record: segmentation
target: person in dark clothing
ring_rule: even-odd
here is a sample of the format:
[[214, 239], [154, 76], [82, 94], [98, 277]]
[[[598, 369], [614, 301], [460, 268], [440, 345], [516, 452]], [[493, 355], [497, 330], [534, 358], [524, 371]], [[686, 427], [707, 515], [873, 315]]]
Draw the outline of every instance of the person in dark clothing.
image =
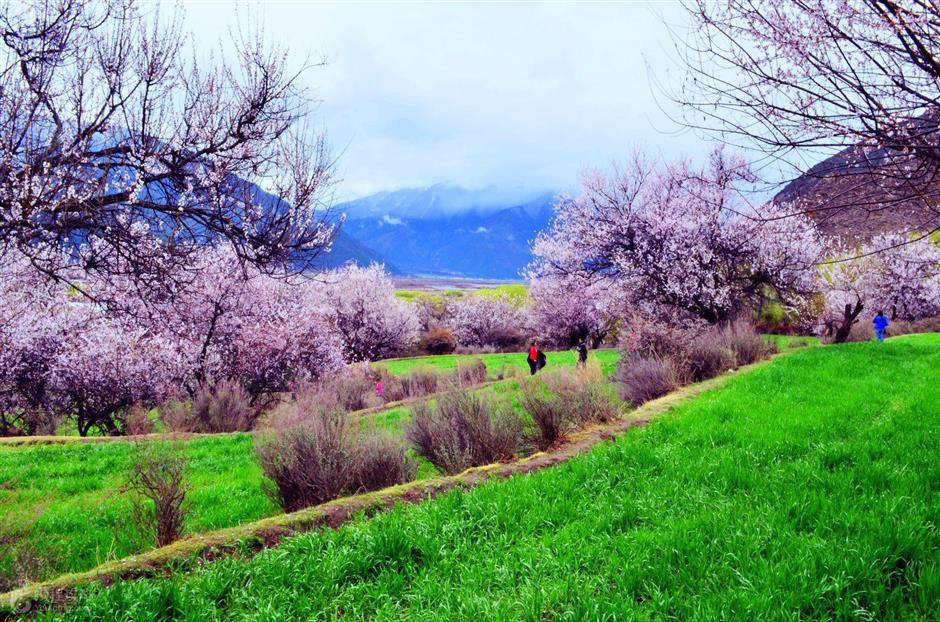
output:
[[879, 342], [884, 342], [886, 330], [889, 324], [889, 319], [885, 316], [883, 311], [879, 311], [873, 319], [873, 324], [876, 337]]
[[588, 350], [586, 345], [583, 339], [581, 339], [575, 349], [578, 354], [578, 367], [583, 367], [586, 363], [588, 354]]
[[539, 350], [537, 354], [537, 369], [543, 369], [547, 363], [546, 356], [543, 351]]
[[535, 375], [539, 368], [539, 358], [541, 354], [535, 342], [532, 342], [530, 346], [527, 361], [529, 365], [531, 375]]

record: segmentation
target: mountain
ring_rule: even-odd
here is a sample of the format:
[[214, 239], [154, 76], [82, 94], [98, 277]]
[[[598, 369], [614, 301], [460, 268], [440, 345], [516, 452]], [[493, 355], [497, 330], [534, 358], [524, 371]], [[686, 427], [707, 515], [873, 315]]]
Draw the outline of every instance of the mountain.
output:
[[354, 263], [362, 266], [366, 266], [372, 263], [378, 263], [383, 264], [389, 273], [396, 276], [405, 274], [400, 268], [380, 254], [366, 246], [351, 236], [341, 228], [334, 241], [330, 251], [318, 257], [314, 262], [314, 267], [330, 269], [338, 268], [348, 263]]
[[335, 208], [348, 214], [342, 232], [385, 258], [405, 273], [415, 275], [469, 277], [497, 279], [519, 279], [521, 270], [532, 260], [530, 244], [539, 231], [547, 226], [553, 213], [554, 193], [496, 189], [470, 190], [441, 184], [421, 189], [406, 189], [381, 193], [339, 205]]
[[824, 234], [854, 241], [863, 241], [881, 233], [899, 230], [914, 231], [931, 231], [940, 225], [940, 185], [937, 168], [925, 166], [921, 161], [887, 148], [866, 148], [853, 146], [825, 159], [785, 186], [772, 200], [779, 203], [792, 203], [809, 214]]

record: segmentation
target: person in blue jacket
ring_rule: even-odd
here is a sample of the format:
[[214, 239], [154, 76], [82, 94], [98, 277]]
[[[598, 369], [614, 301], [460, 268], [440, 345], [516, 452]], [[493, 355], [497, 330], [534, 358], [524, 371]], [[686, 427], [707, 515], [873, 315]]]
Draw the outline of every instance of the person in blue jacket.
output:
[[883, 342], [886, 330], [889, 324], [889, 319], [885, 316], [883, 311], [879, 311], [873, 319], [873, 324], [876, 337], [879, 342]]

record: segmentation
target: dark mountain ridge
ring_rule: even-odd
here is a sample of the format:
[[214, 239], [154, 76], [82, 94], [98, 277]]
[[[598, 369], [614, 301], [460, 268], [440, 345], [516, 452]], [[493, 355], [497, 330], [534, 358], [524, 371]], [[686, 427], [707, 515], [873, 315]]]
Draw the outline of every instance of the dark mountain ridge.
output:
[[897, 231], [932, 231], [940, 225], [940, 162], [934, 167], [925, 166], [923, 161], [889, 148], [868, 148], [853, 146], [825, 159], [785, 186], [773, 199], [776, 203], [787, 203], [807, 212], [815, 221], [824, 234], [852, 241], [863, 241], [882, 233]]

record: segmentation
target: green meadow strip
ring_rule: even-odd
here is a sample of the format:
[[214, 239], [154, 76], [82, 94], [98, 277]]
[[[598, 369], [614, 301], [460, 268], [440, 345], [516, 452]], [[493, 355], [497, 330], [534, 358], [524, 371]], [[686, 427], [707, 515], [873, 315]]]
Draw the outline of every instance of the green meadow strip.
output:
[[240, 620], [350, 619], [355, 620], [940, 620], [940, 365], [940, 335], [920, 335], [873, 343], [803, 349], [745, 373], [732, 373], [638, 409], [637, 417], [651, 418], [651, 410], [673, 411], [634, 433], [619, 435], [597, 431], [595, 438], [616, 437], [557, 467], [440, 495], [434, 502], [406, 505], [333, 529], [314, 529], [257, 554], [232, 554], [204, 563], [175, 565], [142, 580], [71, 588], [57, 595], [72, 598], [64, 610], [40, 611], [40, 619], [117, 620], [167, 619]]
[[[667, 412], [678, 404], [721, 386], [734, 376], [726, 375], [698, 384], [689, 386], [657, 400], [645, 404], [621, 420], [605, 426], [593, 426], [570, 436], [569, 442], [552, 453], [540, 452], [509, 464], [496, 464], [473, 468], [455, 476], [439, 476], [417, 481], [371, 493], [347, 497], [289, 514], [279, 514], [235, 527], [189, 536], [169, 546], [105, 563], [88, 571], [69, 574], [47, 581], [30, 584], [0, 596], [0, 604], [11, 610], [35, 601], [65, 599], [74, 587], [91, 582], [110, 582], [118, 578], [130, 578], [159, 573], [168, 566], [220, 555], [226, 552], [243, 552], [276, 543], [286, 536], [324, 526], [335, 527], [351, 519], [358, 513], [369, 513], [399, 504], [425, 500], [452, 488], [472, 486], [492, 477], [506, 478], [516, 473], [528, 472], [563, 462], [651, 417]], [[755, 369], [765, 365], [766, 361], [750, 367]]]

